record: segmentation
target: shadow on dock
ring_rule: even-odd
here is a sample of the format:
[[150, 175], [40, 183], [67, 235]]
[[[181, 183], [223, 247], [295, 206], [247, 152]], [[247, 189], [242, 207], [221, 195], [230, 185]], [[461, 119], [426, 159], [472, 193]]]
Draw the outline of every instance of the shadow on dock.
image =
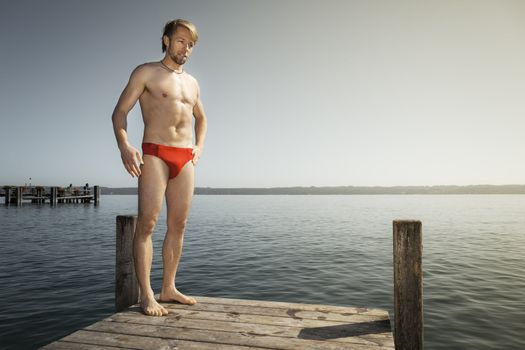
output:
[[373, 320], [375, 321], [370, 321], [352, 324], [346, 324], [320, 327], [304, 328], [299, 332], [298, 338], [316, 340], [325, 340], [342, 338], [353, 337], [357, 337], [365, 335], [390, 332], [390, 320]]

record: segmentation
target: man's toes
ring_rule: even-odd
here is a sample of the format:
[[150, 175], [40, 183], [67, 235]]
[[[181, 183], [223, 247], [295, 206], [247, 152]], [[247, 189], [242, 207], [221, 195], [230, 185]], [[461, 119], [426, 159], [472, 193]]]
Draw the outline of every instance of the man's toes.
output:
[[169, 312], [168, 311], [166, 308], [162, 307], [162, 315], [168, 315]]
[[149, 316], [161, 316], [162, 313], [161, 312], [158, 308], [150, 307], [149, 307], [145, 309], [145, 314]]

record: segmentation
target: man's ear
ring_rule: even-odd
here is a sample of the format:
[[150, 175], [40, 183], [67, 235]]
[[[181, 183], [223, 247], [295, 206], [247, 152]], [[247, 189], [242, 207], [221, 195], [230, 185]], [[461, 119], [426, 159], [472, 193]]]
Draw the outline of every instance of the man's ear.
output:
[[163, 35], [162, 39], [164, 44], [166, 47], [167, 49], [169, 46], [170, 41], [168, 37], [169, 36]]

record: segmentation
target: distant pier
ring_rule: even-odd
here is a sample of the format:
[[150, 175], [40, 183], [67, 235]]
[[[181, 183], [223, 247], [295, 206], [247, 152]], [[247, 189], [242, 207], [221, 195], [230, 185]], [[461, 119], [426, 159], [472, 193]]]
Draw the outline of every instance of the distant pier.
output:
[[0, 196], [4, 196], [5, 200], [4, 202], [6, 206], [12, 205], [16, 206], [20, 206], [25, 203], [40, 204], [48, 203], [52, 206], [63, 203], [94, 203], [94, 205], [98, 205], [100, 201], [100, 186], [96, 186], [90, 187], [86, 184], [85, 186], [75, 187], [71, 186], [67, 187], [24, 186], [3, 186], [3, 192]]

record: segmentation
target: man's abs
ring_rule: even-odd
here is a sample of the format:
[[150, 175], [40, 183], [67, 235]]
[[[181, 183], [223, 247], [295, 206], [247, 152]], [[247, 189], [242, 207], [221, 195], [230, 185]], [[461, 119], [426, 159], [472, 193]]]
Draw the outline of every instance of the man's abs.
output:
[[[191, 121], [188, 126], [179, 126], [159, 127], [154, 123], [145, 123], [143, 138], [143, 142], [148, 143], [152, 143], [175, 147], [192, 147], [193, 139], [191, 125]], [[154, 124], [153, 126], [149, 124]]]

